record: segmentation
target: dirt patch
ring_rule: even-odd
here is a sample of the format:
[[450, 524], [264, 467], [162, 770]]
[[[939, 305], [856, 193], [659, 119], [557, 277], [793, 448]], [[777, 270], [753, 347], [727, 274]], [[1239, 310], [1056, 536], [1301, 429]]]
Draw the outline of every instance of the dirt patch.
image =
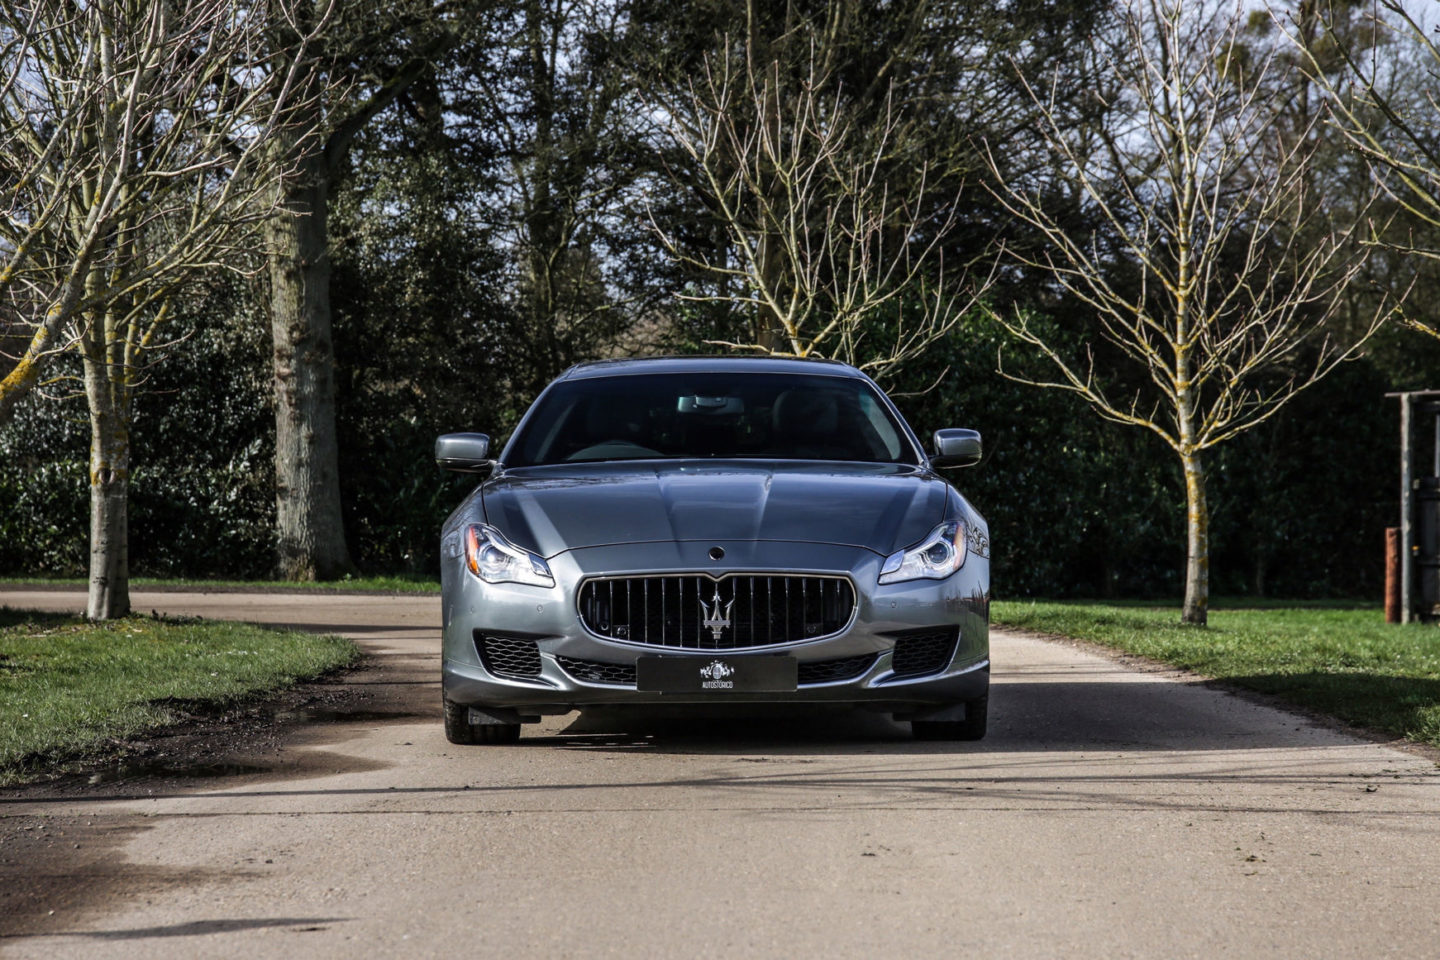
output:
[[[333, 739], [334, 726], [355, 723], [379, 723], [441, 717], [435, 687], [421, 681], [432, 677], [384, 657], [364, 656], [357, 664], [313, 682], [298, 685], [261, 700], [226, 706], [172, 702], [167, 704], [181, 719], [127, 740], [111, 740], [93, 757], [69, 763], [29, 784], [0, 789], [0, 805], [78, 797], [94, 799], [133, 794], [137, 785], [171, 792], [187, 783], [231, 776], [238, 777], [293, 773], [299, 763], [287, 756], [287, 748]], [[209, 785], [197, 782], [193, 789], [208, 789]]]
[[122, 886], [133, 896], [143, 897], [163, 890], [213, 878], [206, 872], [136, 865], [126, 862], [118, 852], [135, 833], [147, 828], [143, 815], [98, 817], [7, 817], [0, 828], [0, 936], [5, 938], [66, 931], [84, 915], [97, 898]]
[[299, 685], [268, 699], [212, 712], [188, 714], [179, 722], [127, 741], [113, 741], [103, 756], [70, 765], [46, 780], [0, 790], [0, 939], [68, 930], [119, 890], [134, 896], [216, 877], [129, 863], [121, 851], [136, 832], [149, 828], [147, 816], [98, 812], [94, 817], [37, 815], [32, 811], [52, 800], [73, 811], [74, 802], [176, 796], [229, 786], [296, 777], [376, 769], [382, 765], [329, 750], [295, 750], [344, 740], [346, 725], [440, 719], [438, 691], [429, 662], [398, 662], [388, 657], [364, 657], [358, 665], [317, 682]]

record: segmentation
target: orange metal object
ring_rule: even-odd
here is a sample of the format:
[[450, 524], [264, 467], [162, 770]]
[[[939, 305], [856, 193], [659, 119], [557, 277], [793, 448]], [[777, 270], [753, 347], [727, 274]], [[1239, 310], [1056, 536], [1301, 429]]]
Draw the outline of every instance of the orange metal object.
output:
[[1386, 529], [1385, 594], [1384, 606], [1386, 623], [1400, 623], [1402, 619], [1401, 580], [1401, 532], [1399, 527], [1390, 527]]

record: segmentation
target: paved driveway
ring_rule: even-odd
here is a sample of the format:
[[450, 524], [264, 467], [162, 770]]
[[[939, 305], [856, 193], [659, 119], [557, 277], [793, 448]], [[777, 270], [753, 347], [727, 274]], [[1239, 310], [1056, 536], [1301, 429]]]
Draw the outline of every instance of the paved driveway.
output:
[[[136, 608], [321, 626], [354, 636], [382, 667], [363, 681], [423, 707], [311, 727], [276, 772], [218, 779], [199, 789], [145, 786], [116, 797], [0, 800], [6, 824], [66, 826], [107, 851], [73, 876], [96, 896], [56, 899], [56, 913], [40, 913], [38, 934], [0, 940], [4, 956], [394, 957], [960, 957], [1440, 957], [1440, 770], [1427, 758], [1357, 739], [1164, 673], [1138, 671], [1067, 645], [996, 632], [990, 736], [980, 744], [916, 744], [885, 718], [779, 724], [623, 723], [560, 717], [527, 729], [519, 747], [461, 748], [446, 744], [438, 720], [438, 601], [432, 598], [139, 594]], [[0, 592], [0, 604], [74, 608], [78, 595]]]

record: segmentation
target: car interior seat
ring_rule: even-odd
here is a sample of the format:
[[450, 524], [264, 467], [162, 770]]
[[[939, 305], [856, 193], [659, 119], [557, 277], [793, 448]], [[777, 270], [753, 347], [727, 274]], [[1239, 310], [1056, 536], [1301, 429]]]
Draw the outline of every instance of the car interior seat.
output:
[[776, 456], [806, 459], [849, 459], [853, 455], [849, 447], [838, 434], [839, 414], [836, 397], [831, 393], [809, 389], [790, 389], [779, 394], [772, 410], [773, 451]]

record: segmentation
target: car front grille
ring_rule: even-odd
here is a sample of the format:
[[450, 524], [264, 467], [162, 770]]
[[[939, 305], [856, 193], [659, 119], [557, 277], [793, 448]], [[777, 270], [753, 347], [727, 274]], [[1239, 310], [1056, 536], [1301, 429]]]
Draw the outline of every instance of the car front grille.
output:
[[556, 660], [563, 669], [574, 678], [586, 682], [634, 686], [636, 682], [636, 668], [634, 664], [621, 664], [557, 656]]
[[939, 672], [949, 665], [953, 658], [959, 632], [957, 626], [940, 627], [889, 634], [896, 639], [892, 659], [892, 669], [896, 677], [916, 677]]
[[498, 676], [519, 679], [533, 679], [541, 674], [541, 660], [535, 639], [487, 635], [477, 631], [475, 635], [476, 646], [483, 665], [488, 672]]
[[866, 655], [826, 660], [803, 662], [799, 664], [797, 681], [800, 686], [836, 682], [855, 679], [865, 673], [874, 664], [877, 654]]
[[589, 580], [582, 584], [578, 598], [579, 615], [587, 629], [604, 638], [669, 648], [712, 650], [762, 647], [824, 637], [840, 632], [849, 622], [856, 601], [850, 580], [839, 576], [733, 574], [716, 580], [704, 575], [661, 575]]

